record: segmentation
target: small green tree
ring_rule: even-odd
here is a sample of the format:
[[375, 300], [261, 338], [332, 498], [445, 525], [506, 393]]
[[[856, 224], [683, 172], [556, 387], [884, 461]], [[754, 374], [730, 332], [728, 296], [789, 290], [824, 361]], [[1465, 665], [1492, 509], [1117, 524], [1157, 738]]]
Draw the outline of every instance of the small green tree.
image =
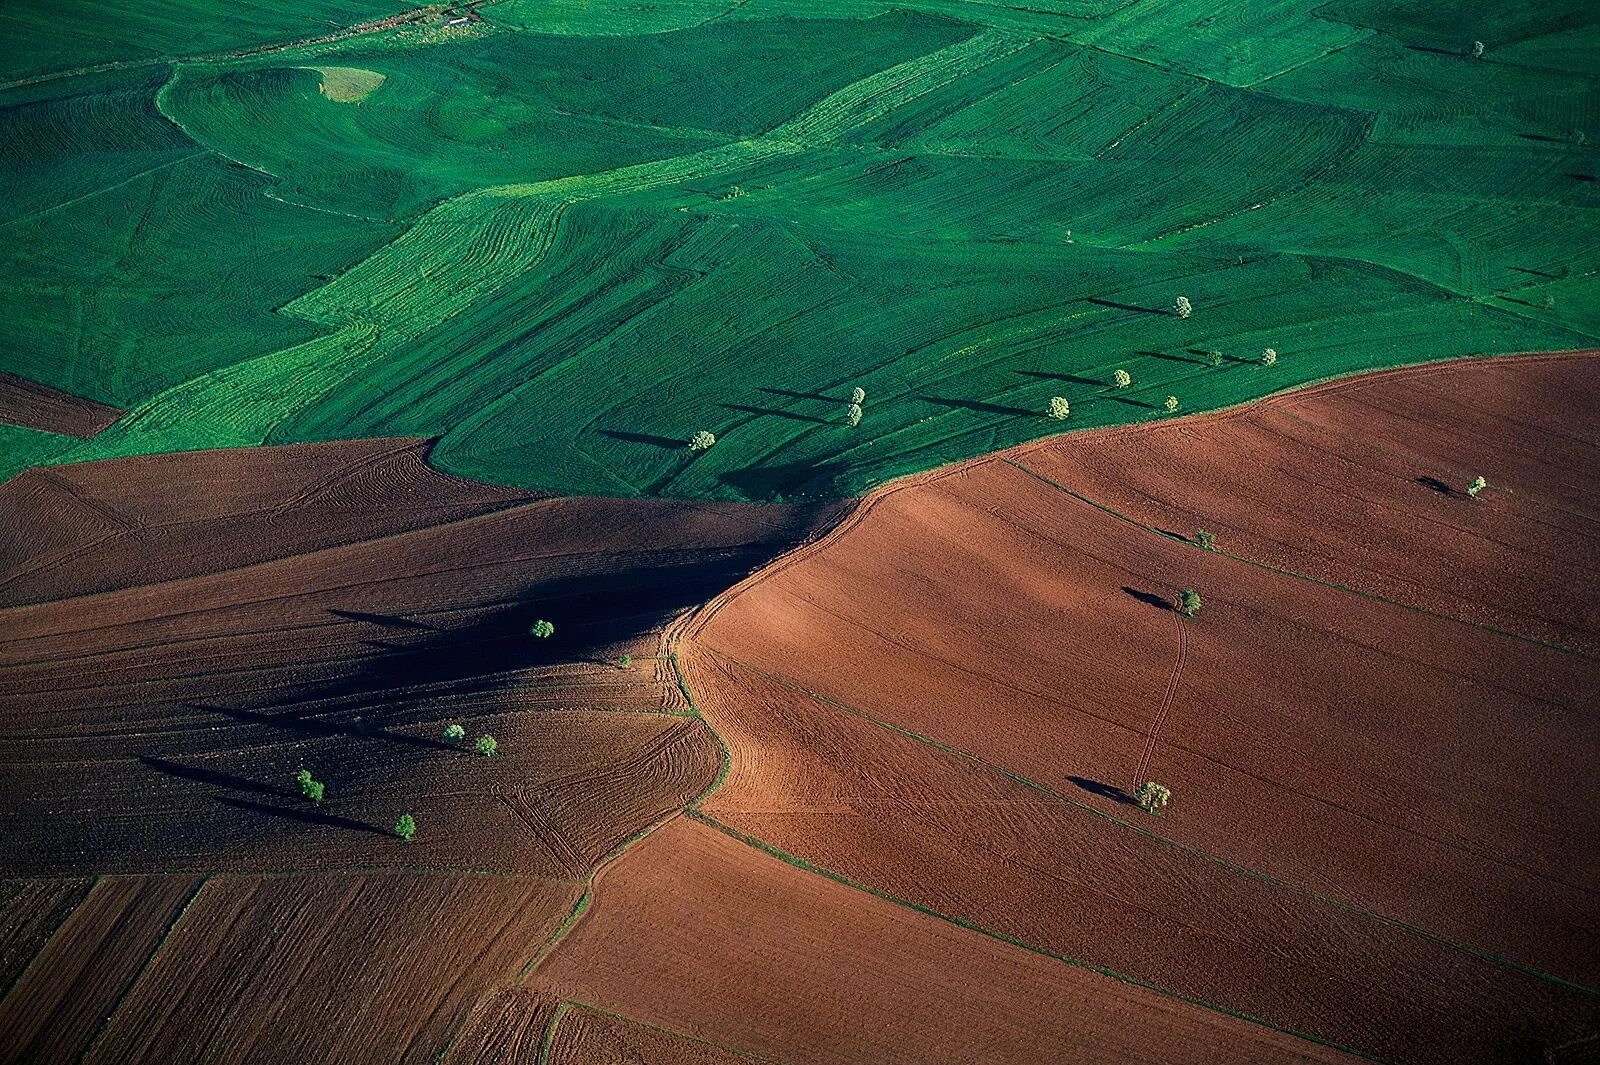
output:
[[325, 788], [323, 783], [315, 779], [309, 770], [302, 768], [296, 773], [295, 778], [303, 796], [314, 803], [320, 804], [324, 796]]
[[693, 453], [700, 453], [708, 450], [717, 443], [715, 435], [708, 431], [701, 430], [693, 434], [687, 444], [688, 450]]
[[1070, 414], [1070, 404], [1064, 397], [1056, 396], [1050, 399], [1046, 415], [1053, 420], [1066, 420]]
[[1475, 59], [1480, 59], [1484, 56], [1486, 49], [1484, 42], [1476, 40], [1472, 43], [1471, 52], [1471, 56]]
[[1129, 387], [1132, 382], [1132, 378], [1128, 371], [1124, 369], [1117, 369], [1112, 376], [1112, 380], [1115, 387], [1120, 389]]
[[1203, 600], [1199, 593], [1191, 588], [1186, 588], [1179, 591], [1177, 597], [1177, 609], [1179, 613], [1188, 618], [1192, 618], [1198, 615], [1203, 605]]
[[1163, 402], [1164, 409], [1169, 413], [1175, 413], [1179, 408], [1179, 399], [1174, 395], [1168, 395]]
[[1139, 806], [1150, 814], [1159, 816], [1171, 800], [1171, 790], [1165, 786], [1152, 781], [1147, 781], [1140, 786], [1135, 793], [1134, 797]]
[[530, 634], [537, 638], [546, 639], [552, 636], [555, 631], [555, 627], [551, 621], [540, 619], [535, 622], [530, 630]]
[[1488, 483], [1485, 478], [1481, 476], [1476, 476], [1470, 483], [1467, 489], [1468, 495], [1474, 499], [1478, 498], [1484, 489], [1488, 487]]
[[1198, 530], [1195, 535], [1195, 541], [1198, 545], [1207, 550], [1213, 550], [1216, 538], [1213, 533], [1203, 530]]
[[630, 669], [633, 663], [633, 657], [629, 654], [622, 654], [617, 661], [618, 668], [624, 670]]
[[1224, 361], [1224, 354], [1219, 350], [1212, 350], [1206, 352], [1205, 359], [1209, 366], [1216, 367], [1220, 367]]
[[393, 834], [405, 842], [410, 842], [417, 831], [417, 822], [410, 813], [402, 813], [393, 826]]
[[466, 737], [466, 731], [460, 724], [454, 723], [449, 723], [443, 730], [442, 736], [444, 741], [453, 745], [459, 744]]
[[1268, 367], [1275, 366], [1278, 359], [1278, 354], [1275, 349], [1269, 347], [1264, 350], [1260, 357], [1260, 361], [1263, 365]]
[[1193, 309], [1192, 305], [1189, 299], [1183, 296], [1177, 296], [1175, 303], [1175, 314], [1181, 319], [1186, 319], [1191, 316]]
[[852, 390], [849, 402], [858, 406], [864, 404], [866, 397], [865, 391], [860, 387], [855, 387]]
[[482, 734], [476, 740], [474, 746], [478, 753], [484, 757], [495, 757], [498, 753], [498, 743], [494, 736], [489, 734]]
[[859, 403], [853, 402], [846, 407], [846, 420], [848, 425], [853, 428], [858, 427], [862, 419], [863, 413], [862, 407]]

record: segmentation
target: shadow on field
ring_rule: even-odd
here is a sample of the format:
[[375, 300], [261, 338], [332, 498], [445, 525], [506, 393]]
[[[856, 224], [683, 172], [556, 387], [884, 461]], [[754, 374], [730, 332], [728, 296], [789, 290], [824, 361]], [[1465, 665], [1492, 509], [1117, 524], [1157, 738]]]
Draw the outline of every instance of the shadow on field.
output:
[[1122, 589], [1128, 596], [1161, 610], [1169, 611], [1174, 608], [1168, 598], [1157, 594], [1139, 590], [1125, 585]]
[[1453, 494], [1453, 490], [1450, 485], [1435, 477], [1424, 475], [1416, 478], [1416, 483], [1440, 493], [1448, 496]]
[[1097, 387], [1102, 388], [1109, 387], [1110, 382], [1066, 373], [1057, 373], [1023, 370], [1014, 371], [1017, 375], [1044, 380], [1056, 380], [1087, 387]]
[[1123, 396], [1109, 396], [1104, 398], [1106, 398], [1113, 402], [1140, 409], [1151, 410], [1161, 409], [1156, 404]]
[[284, 807], [224, 796], [217, 796], [216, 801], [221, 804], [238, 809], [271, 815], [280, 818], [308, 824], [359, 831], [387, 836], [391, 833], [384, 828], [354, 819], [307, 809]]
[[407, 618], [394, 615], [343, 610], [330, 608], [327, 612], [331, 615], [347, 620], [371, 623], [388, 628], [431, 631], [433, 626]]
[[832, 402], [843, 404], [848, 401], [848, 395], [831, 396], [820, 393], [812, 393], [765, 387], [761, 387], [757, 390], [766, 394], [796, 399]]
[[798, 413], [779, 408], [767, 408], [745, 405], [723, 403], [719, 405], [724, 409], [758, 415], [774, 416], [792, 420], [815, 424], [836, 424], [832, 421], [812, 415]]
[[835, 487], [846, 467], [842, 463], [811, 460], [784, 464], [763, 465], [728, 471], [719, 475], [718, 482], [733, 488], [747, 499], [758, 501], [800, 500], [837, 498], [844, 494]]
[[165, 759], [145, 756], [138, 759], [144, 765], [168, 776], [236, 791], [247, 791], [274, 797], [292, 800], [299, 799], [299, 794], [290, 790], [215, 770], [185, 765]]
[[1078, 788], [1114, 801], [1121, 804], [1132, 805], [1137, 805], [1136, 801], [1122, 789], [1099, 781], [1077, 776], [1068, 776], [1067, 780]]
[[1103, 298], [1086, 298], [1086, 302], [1099, 306], [1139, 313], [1166, 317], [1171, 316], [1176, 316], [1174, 312], [1166, 308], [1153, 308], [1127, 304], [1105, 299]]
[[1024, 416], [1043, 415], [1042, 411], [964, 399], [952, 399], [929, 396], [918, 396], [921, 400], [954, 409], [962, 409], [975, 412], [1011, 416]]
[[1201, 365], [1205, 365], [1204, 352], [1195, 353], [1200, 357], [1192, 357], [1188, 355], [1167, 353], [1153, 350], [1140, 350], [1133, 354], [1168, 361]]
[[625, 442], [649, 445], [675, 451], [684, 450], [687, 446], [687, 441], [657, 435], [614, 430], [598, 430], [600, 435]]

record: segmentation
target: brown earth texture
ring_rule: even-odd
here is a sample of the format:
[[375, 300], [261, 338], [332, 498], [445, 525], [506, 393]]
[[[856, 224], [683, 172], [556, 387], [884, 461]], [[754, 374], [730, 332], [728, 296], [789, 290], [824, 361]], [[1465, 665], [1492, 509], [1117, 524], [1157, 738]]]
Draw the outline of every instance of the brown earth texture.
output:
[[[539, 1065], [1051, 1063], [1564, 1063], [1600, 1055], [1599, 706], [1600, 355], [1485, 360], [1386, 372], [1284, 394], [1221, 414], [1060, 437], [891, 484], [852, 505], [796, 507], [532, 497], [435, 473], [420, 441], [394, 440], [174, 455], [29, 471], [0, 487], [0, 832], [0, 1062], [518, 1062]], [[1159, 817], [1131, 801], [1145, 780], [1172, 789]], [[327, 786], [320, 803], [299, 793], [302, 767]], [[1194, 618], [1173, 609], [1181, 587], [1204, 597]], [[418, 824], [410, 843], [390, 831], [401, 812]]]

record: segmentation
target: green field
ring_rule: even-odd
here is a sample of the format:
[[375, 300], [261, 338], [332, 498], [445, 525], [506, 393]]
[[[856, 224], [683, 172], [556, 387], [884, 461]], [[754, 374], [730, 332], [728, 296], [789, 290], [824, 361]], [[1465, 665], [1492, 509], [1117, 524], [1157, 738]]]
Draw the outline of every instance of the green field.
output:
[[[0, 13], [4, 175], [0, 367], [130, 411], [93, 442], [7, 435], [0, 477], [27, 465], [186, 449], [397, 435], [437, 437], [434, 464], [468, 477], [559, 492], [767, 499], [859, 492], [888, 478], [1068, 429], [1163, 417], [1168, 393], [1196, 412], [1349, 371], [1473, 354], [1600, 346], [1600, 8], [1584, 2], [1401, 5], [1357, 0], [1220, 5], [1197, 0], [1050, 0], [1022, 9], [958, 0], [888, 4], [854, 0], [499, 0], [465, 26], [435, 10], [393, 28], [312, 41], [402, 9], [389, 3], [325, 0], [220, 6], [191, 0], [104, 5], [21, 2]], [[844, 424], [853, 386], [869, 394], [860, 427]], [[704, 428], [720, 442], [697, 458], [682, 443]], [[1043, 417], [1053, 395], [1072, 401], [1067, 423]], [[1129, 390], [1108, 387], [1115, 368], [1133, 374]]]

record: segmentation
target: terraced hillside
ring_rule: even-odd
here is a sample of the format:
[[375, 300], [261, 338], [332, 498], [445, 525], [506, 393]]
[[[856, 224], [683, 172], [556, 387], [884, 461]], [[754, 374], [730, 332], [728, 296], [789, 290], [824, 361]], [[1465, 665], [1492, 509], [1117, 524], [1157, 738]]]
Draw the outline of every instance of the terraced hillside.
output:
[[[856, 493], [876, 482], [1068, 428], [1161, 418], [1166, 395], [1197, 411], [1349, 371], [1471, 354], [1584, 347], [1600, 336], [1600, 200], [1593, 115], [1600, 20], [1589, 3], [1434, 5], [1410, 14], [1366, 2], [1274, 2], [1227, 14], [1201, 3], [1058, 2], [1015, 9], [953, 1], [692, 0], [652, 5], [501, 0], [465, 13], [354, 0], [300, 0], [220, 12], [193, 2], [151, 5], [132, 15], [84, 4], [7, 6], [0, 166], [13, 193], [0, 210], [4, 370], [129, 413], [89, 443], [17, 436], [10, 467], [212, 447], [394, 436], [439, 437], [432, 460], [453, 473], [542, 491], [761, 500]], [[703, 428], [720, 442], [693, 458], [681, 442]], [[844, 420], [853, 387], [868, 393], [860, 426]], [[1071, 402], [1066, 424], [1043, 417], [1052, 395]]]

